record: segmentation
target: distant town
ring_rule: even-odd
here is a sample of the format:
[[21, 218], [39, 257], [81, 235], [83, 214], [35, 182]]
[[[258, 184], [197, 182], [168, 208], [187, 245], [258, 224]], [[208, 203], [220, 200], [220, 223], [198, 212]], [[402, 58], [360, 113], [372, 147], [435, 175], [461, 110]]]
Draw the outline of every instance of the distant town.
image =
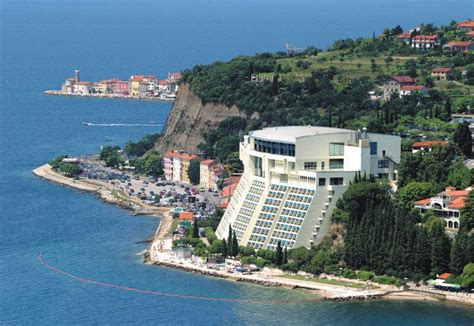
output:
[[61, 90], [49, 90], [44, 92], [45, 95], [87, 96], [94, 97], [116, 98], [157, 100], [168, 101], [173, 101], [179, 88], [178, 84], [181, 78], [181, 73], [177, 72], [168, 74], [166, 78], [159, 80], [153, 75], [132, 75], [128, 80], [112, 79], [104, 80], [96, 82], [92, 82], [81, 80], [80, 75], [80, 70], [75, 70], [74, 76], [66, 79], [62, 85]]

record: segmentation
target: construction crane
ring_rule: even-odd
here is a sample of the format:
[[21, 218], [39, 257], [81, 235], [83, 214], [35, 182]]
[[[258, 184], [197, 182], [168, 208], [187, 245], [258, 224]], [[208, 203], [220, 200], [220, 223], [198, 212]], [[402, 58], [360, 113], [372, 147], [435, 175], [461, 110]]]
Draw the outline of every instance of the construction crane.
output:
[[307, 49], [305, 48], [298, 48], [289, 44], [290, 43], [285, 43], [285, 46], [288, 54], [297, 54], [302, 52]]

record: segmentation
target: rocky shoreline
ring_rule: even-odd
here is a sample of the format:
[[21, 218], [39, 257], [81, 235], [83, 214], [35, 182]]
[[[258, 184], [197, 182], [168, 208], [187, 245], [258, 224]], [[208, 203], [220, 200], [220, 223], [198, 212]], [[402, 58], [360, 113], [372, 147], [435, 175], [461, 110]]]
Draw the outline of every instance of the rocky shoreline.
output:
[[[442, 293], [412, 289], [402, 290], [383, 285], [379, 291], [357, 291], [339, 286], [323, 284], [313, 282], [279, 278], [266, 278], [256, 275], [239, 275], [222, 272], [197, 266], [192, 266], [180, 262], [152, 259], [149, 251], [144, 251], [144, 263], [162, 266], [188, 272], [198, 273], [202, 275], [240, 282], [244, 282], [267, 287], [308, 290], [320, 297], [319, 300], [336, 301], [354, 301], [379, 299], [398, 300], [432, 301], [458, 303], [474, 306], [474, 299], [472, 295], [461, 295], [454, 293]], [[171, 225], [167, 208], [157, 207], [146, 205], [137, 198], [128, 197], [120, 199], [114, 196], [110, 188], [90, 181], [81, 179], [75, 180], [64, 176], [52, 170], [48, 163], [33, 170], [35, 175], [48, 181], [83, 191], [95, 193], [104, 201], [128, 210], [135, 214], [145, 212], [150, 215], [162, 216], [150, 248], [151, 251], [156, 241], [161, 241]]]

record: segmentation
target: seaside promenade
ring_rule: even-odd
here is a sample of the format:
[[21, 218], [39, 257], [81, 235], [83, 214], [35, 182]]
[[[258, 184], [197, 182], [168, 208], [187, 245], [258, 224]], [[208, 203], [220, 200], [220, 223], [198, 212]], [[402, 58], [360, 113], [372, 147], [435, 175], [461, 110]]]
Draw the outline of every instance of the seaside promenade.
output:
[[[82, 191], [92, 192], [98, 194], [102, 200], [136, 212], [157, 216], [161, 218], [149, 249], [143, 253], [146, 263], [168, 267], [215, 277], [267, 286], [306, 290], [314, 294], [322, 300], [343, 301], [351, 301], [377, 299], [428, 301], [447, 301], [473, 305], [474, 299], [473, 294], [455, 293], [439, 291], [426, 287], [418, 288], [414, 285], [409, 285], [409, 289], [401, 289], [394, 286], [375, 284], [367, 287], [365, 282], [340, 278], [329, 275], [322, 280], [316, 277], [306, 277], [302, 278], [295, 275], [285, 274], [282, 270], [265, 268], [261, 271], [248, 274], [239, 273], [233, 269], [239, 262], [229, 260], [225, 267], [214, 264], [206, 264], [200, 258], [186, 259], [177, 257], [172, 250], [172, 238], [167, 236], [172, 225], [172, 218], [167, 207], [158, 207], [146, 204], [138, 198], [117, 193], [113, 185], [99, 181], [84, 179], [71, 179], [53, 171], [49, 163], [32, 170], [35, 175], [52, 182], [63, 185]], [[335, 285], [323, 283], [324, 279], [332, 279], [343, 282], [361, 284], [356, 287]]]

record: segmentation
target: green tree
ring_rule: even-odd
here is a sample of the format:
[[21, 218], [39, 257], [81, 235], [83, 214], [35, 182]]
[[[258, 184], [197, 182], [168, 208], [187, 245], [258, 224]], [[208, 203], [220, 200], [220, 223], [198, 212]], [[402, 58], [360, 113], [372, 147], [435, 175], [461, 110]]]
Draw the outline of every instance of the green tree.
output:
[[436, 193], [436, 187], [432, 183], [428, 182], [411, 182], [404, 186], [400, 188], [397, 192], [397, 199], [404, 204], [412, 204], [414, 201], [431, 197], [433, 195]]
[[283, 262], [283, 250], [281, 246], [281, 241], [278, 241], [276, 249], [275, 258], [275, 263], [277, 266], [281, 266]]
[[230, 256], [232, 256], [232, 252], [233, 236], [232, 226], [230, 224], [229, 226], [227, 242], [228, 249], [227, 251]]
[[464, 189], [468, 187], [474, 183], [474, 170], [469, 169], [461, 162], [454, 162], [449, 169], [447, 181], [448, 184], [455, 187]]
[[444, 222], [438, 219], [438, 222], [433, 224], [430, 231], [431, 245], [431, 269], [434, 274], [440, 274], [445, 272], [449, 270], [450, 254], [450, 242], [448, 238], [445, 233], [444, 226]]
[[222, 241], [222, 254], [224, 257], [225, 259], [228, 255], [228, 245], [226, 240], [224, 238]]
[[238, 242], [237, 238], [235, 234], [235, 231], [233, 231], [232, 239], [231, 252], [231, 256], [235, 257], [236, 256], [238, 255], [239, 251]]
[[61, 163], [61, 164], [59, 167], [59, 171], [63, 173], [65, 175], [72, 178], [77, 178], [82, 173], [82, 169], [76, 164], [72, 163]]
[[471, 262], [464, 267], [463, 272], [461, 275], [461, 286], [470, 288], [474, 287], [474, 263]]
[[454, 133], [453, 140], [458, 146], [466, 157], [470, 157], [472, 154], [472, 134], [469, 128], [469, 124], [465, 122], [458, 124], [458, 125]]
[[188, 171], [188, 175], [189, 179], [192, 184], [197, 185], [200, 183], [200, 160], [197, 158], [191, 160], [189, 166]]
[[288, 252], [287, 247], [285, 247], [283, 253], [282, 264], [285, 265], [283, 264], [288, 264]]
[[199, 229], [197, 220], [195, 218], [193, 225], [192, 237], [195, 238], [199, 238]]
[[104, 146], [101, 151], [100, 154], [100, 160], [104, 161], [106, 166], [111, 167], [118, 167], [124, 163], [124, 158], [120, 155], [119, 150], [120, 152], [120, 147], [116, 146]]

